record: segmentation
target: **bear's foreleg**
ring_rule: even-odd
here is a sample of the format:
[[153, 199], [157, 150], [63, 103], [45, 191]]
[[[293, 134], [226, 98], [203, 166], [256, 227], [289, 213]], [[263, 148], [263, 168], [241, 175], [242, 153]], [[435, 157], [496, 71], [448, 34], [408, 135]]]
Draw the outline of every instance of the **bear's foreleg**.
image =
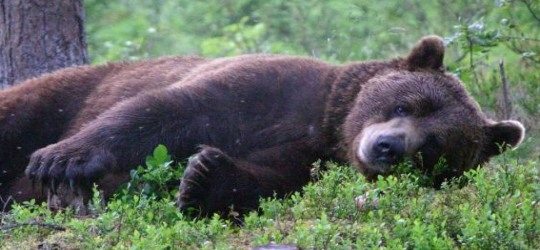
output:
[[233, 159], [219, 149], [206, 146], [197, 154], [191, 157], [181, 182], [178, 200], [178, 206], [183, 211], [194, 212], [198, 215], [209, 215], [213, 213], [218, 213], [222, 215], [241, 214], [257, 209], [260, 199], [274, 196], [280, 198], [292, 192], [300, 190], [310, 179], [310, 166], [312, 159], [293, 147], [297, 144], [287, 144], [282, 146], [258, 151], [253, 153], [245, 159]]

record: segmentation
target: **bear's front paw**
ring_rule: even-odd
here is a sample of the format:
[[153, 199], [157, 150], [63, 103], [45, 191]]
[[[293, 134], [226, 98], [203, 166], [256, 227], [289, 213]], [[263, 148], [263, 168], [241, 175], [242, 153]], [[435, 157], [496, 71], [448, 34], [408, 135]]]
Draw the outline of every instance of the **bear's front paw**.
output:
[[233, 161], [224, 153], [218, 149], [210, 147], [203, 147], [200, 152], [189, 159], [187, 167], [182, 178], [179, 190], [178, 205], [181, 211], [188, 212], [193, 209], [200, 213], [204, 213], [208, 212], [209, 195], [214, 184], [212, 180], [216, 176], [219, 169], [227, 169], [231, 170], [235, 167]]
[[[54, 204], [48, 204], [52, 207], [59, 208], [58, 204], [70, 204], [72, 199], [70, 198], [87, 200], [90, 197], [83, 197], [88, 195], [93, 182], [102, 177], [105, 172], [115, 164], [115, 158], [105, 150], [93, 149], [89, 147], [75, 147], [63, 142], [51, 145], [36, 151], [32, 154], [26, 173], [33, 182], [37, 181], [49, 191], [49, 200], [62, 200], [62, 202]], [[59, 196], [58, 198], [51, 199], [54, 197]]]

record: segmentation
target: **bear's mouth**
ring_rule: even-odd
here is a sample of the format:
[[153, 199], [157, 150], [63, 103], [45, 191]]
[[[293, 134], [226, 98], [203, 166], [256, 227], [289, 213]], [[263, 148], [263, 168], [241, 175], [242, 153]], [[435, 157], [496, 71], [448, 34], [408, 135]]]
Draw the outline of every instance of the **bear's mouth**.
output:
[[413, 156], [412, 161], [414, 167], [420, 170], [425, 173], [432, 172], [435, 165], [439, 163], [443, 154], [443, 148], [441, 140], [437, 136], [433, 135], [428, 135], [424, 142]]

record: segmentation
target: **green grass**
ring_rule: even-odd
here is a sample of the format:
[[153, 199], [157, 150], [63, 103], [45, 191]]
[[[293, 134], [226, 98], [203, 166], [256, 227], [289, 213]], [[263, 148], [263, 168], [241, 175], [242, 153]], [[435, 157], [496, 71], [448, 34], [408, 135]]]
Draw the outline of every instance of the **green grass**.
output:
[[[301, 194], [297, 192], [284, 200], [274, 199], [263, 200], [260, 212], [246, 215], [242, 227], [216, 216], [211, 218], [195, 220], [186, 217], [177, 210], [170, 189], [153, 185], [155, 180], [166, 181], [177, 177], [173, 174], [169, 176], [159, 170], [170, 164], [163, 147], [147, 159], [147, 168], [141, 168], [133, 174], [137, 178], [104, 207], [99, 207], [99, 196], [94, 197], [93, 215], [79, 218], [71, 210], [55, 214], [48, 211], [44, 204], [29, 202], [17, 206], [9, 213], [2, 214], [0, 218], [0, 249], [22, 249], [44, 247], [63, 249], [244, 249], [273, 242], [296, 245], [304, 249], [436, 249], [540, 249], [540, 169], [536, 160], [521, 161], [509, 156], [498, 157], [488, 167], [467, 172], [464, 177], [468, 184], [461, 188], [450, 182], [440, 190], [419, 186], [420, 179], [413, 175], [392, 176], [378, 179], [375, 183], [367, 183], [362, 176], [351, 167], [329, 164], [329, 170], [322, 172], [319, 180], [306, 186]], [[369, 199], [379, 197], [378, 206], [359, 211], [353, 199], [365, 193]]]

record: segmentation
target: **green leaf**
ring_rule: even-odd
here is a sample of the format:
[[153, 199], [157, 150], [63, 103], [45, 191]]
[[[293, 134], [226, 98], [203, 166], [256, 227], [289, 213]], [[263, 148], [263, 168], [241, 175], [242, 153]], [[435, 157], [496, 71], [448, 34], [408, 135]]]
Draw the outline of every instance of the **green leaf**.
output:
[[160, 144], [154, 149], [153, 155], [154, 159], [155, 159], [157, 164], [162, 164], [166, 162], [170, 161], [170, 157], [168, 154], [167, 148], [164, 145]]

